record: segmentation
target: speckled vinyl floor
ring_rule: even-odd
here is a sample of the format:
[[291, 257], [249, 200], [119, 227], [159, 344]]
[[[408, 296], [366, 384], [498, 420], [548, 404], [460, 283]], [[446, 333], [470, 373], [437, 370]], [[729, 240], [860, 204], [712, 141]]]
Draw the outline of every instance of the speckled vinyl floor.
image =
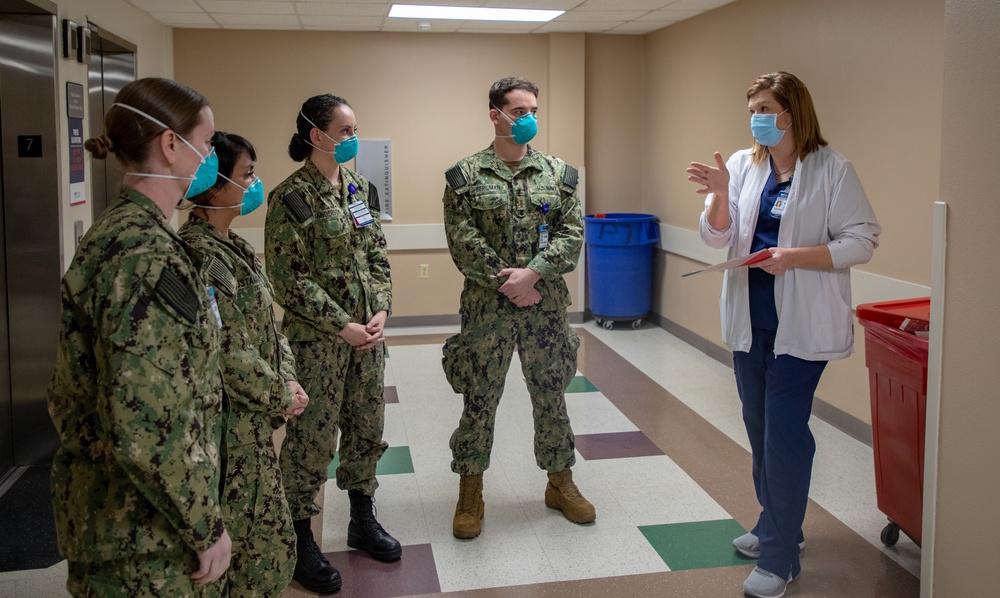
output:
[[[577, 375], [566, 397], [577, 440], [576, 483], [598, 511], [597, 522], [584, 526], [572, 524], [542, 502], [547, 477], [534, 463], [530, 404], [515, 354], [498, 414], [492, 464], [484, 479], [485, 518], [481, 537], [459, 541], [450, 534], [459, 478], [451, 472], [448, 440], [461, 413], [461, 398], [447, 385], [440, 364], [442, 343], [454, 328], [391, 330], [386, 373], [386, 440], [391, 447], [379, 463], [376, 503], [380, 522], [405, 546], [400, 562], [382, 564], [347, 548], [348, 500], [331, 479], [321, 493], [325, 512], [313, 522], [324, 551], [344, 575], [340, 596], [356, 598], [425, 595], [484, 597], [675, 596], [742, 596], [742, 582], [755, 563], [735, 554], [729, 542], [755, 522], [758, 511], [750, 477], [750, 460], [732, 371], [648, 322], [641, 328], [606, 331], [589, 322], [579, 328], [581, 340]], [[814, 417], [811, 425], [818, 444], [804, 533], [807, 539], [800, 578], [789, 586], [786, 596], [918, 597], [920, 549], [904, 536], [894, 548], [883, 547], [878, 537], [886, 521], [876, 506], [872, 449]], [[65, 561], [48, 568], [0, 573], [0, 596], [65, 596]], [[313, 596], [293, 583], [284, 597]]]

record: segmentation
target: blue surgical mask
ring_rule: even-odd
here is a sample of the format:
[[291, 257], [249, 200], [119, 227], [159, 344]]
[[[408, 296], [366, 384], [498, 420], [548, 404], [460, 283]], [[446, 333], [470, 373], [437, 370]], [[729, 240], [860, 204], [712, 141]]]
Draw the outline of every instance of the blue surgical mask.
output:
[[776, 123], [776, 118], [787, 111], [787, 109], [781, 113], [775, 114], [771, 113], [767, 114], [752, 114], [750, 126], [752, 134], [757, 142], [764, 146], [771, 147], [775, 146], [779, 143], [787, 129], [783, 130], [777, 128]]
[[511, 134], [510, 138], [516, 143], [522, 145], [526, 144], [536, 136], [537, 132], [537, 121], [535, 113], [529, 112], [516, 119], [512, 119], [501, 110], [496, 108], [505, 118], [512, 123]]
[[335, 146], [335, 150], [331, 152], [318, 147], [306, 140], [304, 140], [307, 144], [320, 151], [332, 155], [338, 164], [346, 163], [357, 156], [359, 148], [359, 140], [355, 134], [350, 137], [338, 142], [327, 134], [300, 111], [300, 115], [311, 125], [333, 142]]
[[[218, 174], [218, 159], [213, 147], [206, 156], [200, 153], [189, 141], [175, 132], [179, 139], [200, 157], [200, 165], [194, 174], [188, 177], [148, 173], [126, 173], [127, 175], [157, 178], [164, 178], [191, 181], [187, 190], [184, 194], [184, 198], [190, 199], [205, 191], [214, 185]], [[169, 130], [171, 128], [161, 121], [138, 109], [122, 103], [114, 103], [113, 106], [124, 108], [136, 113]]]
[[240, 204], [229, 206], [196, 206], [202, 209], [233, 209], [240, 208], [240, 216], [245, 216], [251, 213], [262, 205], [265, 197], [263, 185], [261, 180], [257, 177], [247, 188], [240, 185], [228, 177], [220, 173], [218, 176], [228, 181], [239, 188], [245, 190]]

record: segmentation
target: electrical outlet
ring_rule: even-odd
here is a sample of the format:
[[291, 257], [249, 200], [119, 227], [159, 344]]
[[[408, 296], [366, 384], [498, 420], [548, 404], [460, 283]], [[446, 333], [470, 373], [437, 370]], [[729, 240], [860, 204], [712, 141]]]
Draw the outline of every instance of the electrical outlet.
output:
[[421, 279], [425, 279], [429, 278], [429, 264], [420, 264], [419, 276]]

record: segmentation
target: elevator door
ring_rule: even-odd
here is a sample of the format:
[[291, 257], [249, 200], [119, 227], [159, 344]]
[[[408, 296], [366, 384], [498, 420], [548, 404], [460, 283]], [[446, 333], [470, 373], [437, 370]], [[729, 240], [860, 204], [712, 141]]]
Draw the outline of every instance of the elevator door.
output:
[[[56, 20], [52, 14], [9, 14], [12, 0], [1, 0], [0, 5], [0, 181], [0, 478], [13, 466], [33, 464], [51, 457], [59, 443], [47, 411], [47, 386], [54, 367], [60, 316], [60, 243], [55, 90]], [[41, 12], [29, 5], [24, 11]]]
[[[104, 133], [104, 117], [122, 87], [135, 79], [135, 47], [123, 40], [91, 24], [92, 54], [88, 71], [89, 117], [89, 137], [96, 137]], [[118, 194], [124, 172], [117, 160], [110, 156], [104, 160], [91, 160], [92, 192], [92, 213], [94, 220]]]

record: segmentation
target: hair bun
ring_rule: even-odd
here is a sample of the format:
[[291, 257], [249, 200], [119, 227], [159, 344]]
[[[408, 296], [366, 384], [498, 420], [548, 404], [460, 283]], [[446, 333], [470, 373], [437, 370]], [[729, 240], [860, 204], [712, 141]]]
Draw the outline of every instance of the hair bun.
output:
[[84, 146], [96, 159], [103, 159], [110, 153], [115, 151], [114, 144], [112, 140], [105, 134], [86, 140]]

